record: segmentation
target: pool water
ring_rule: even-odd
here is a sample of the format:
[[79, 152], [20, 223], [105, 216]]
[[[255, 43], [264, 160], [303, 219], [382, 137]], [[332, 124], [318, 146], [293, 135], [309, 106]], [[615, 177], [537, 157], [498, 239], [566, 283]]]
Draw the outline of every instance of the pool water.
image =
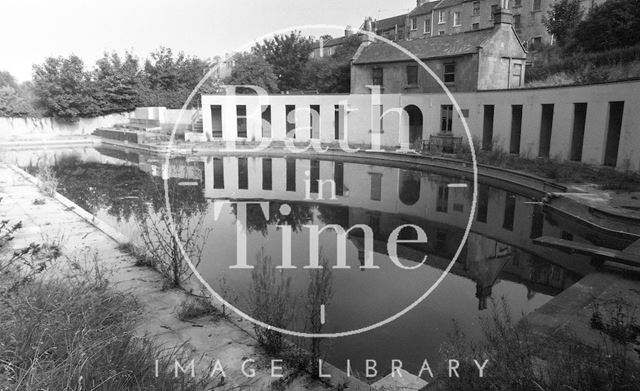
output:
[[[246, 251], [246, 265], [260, 267], [269, 257], [276, 282], [289, 281], [286, 306], [291, 317], [286, 328], [301, 332], [337, 333], [363, 328], [387, 319], [413, 303], [440, 278], [459, 248], [471, 211], [473, 183], [467, 177], [440, 171], [418, 170], [334, 160], [311, 159], [295, 156], [203, 156], [172, 159], [168, 166], [162, 157], [103, 147], [40, 151], [5, 156], [32, 172], [44, 164], [53, 166], [59, 181], [59, 192], [140, 244], [144, 221], [158, 221], [166, 211], [162, 175], [166, 175], [173, 218], [183, 232], [196, 244], [192, 259], [207, 282], [237, 308], [256, 317], [255, 274], [252, 270], [237, 268], [240, 252]], [[321, 347], [326, 360], [344, 370], [348, 359], [353, 370], [363, 372], [365, 359], [377, 360], [381, 377], [390, 370], [391, 359], [401, 360], [405, 369], [416, 373], [425, 358], [435, 367], [442, 359], [442, 344], [450, 340], [455, 325], [471, 339], [483, 338], [480, 318], [491, 315], [492, 303], [504, 301], [516, 319], [538, 308], [592, 270], [587, 257], [566, 254], [533, 244], [532, 238], [544, 235], [586, 242], [594, 239], [588, 230], [560, 217], [544, 213], [529, 193], [481, 181], [478, 188], [477, 209], [469, 235], [449, 273], [425, 300], [400, 318], [365, 333], [323, 340]], [[335, 266], [342, 252], [346, 267], [328, 269], [322, 289], [321, 303], [311, 294], [313, 278], [319, 276], [317, 269], [306, 268], [315, 255], [329, 266]], [[402, 226], [410, 226], [399, 230], [396, 263], [389, 256], [388, 239]], [[238, 219], [247, 243], [238, 251]], [[336, 232], [358, 225], [370, 227], [370, 231], [355, 228], [341, 237]], [[322, 305], [324, 325], [317, 329], [318, 304]], [[290, 253], [291, 267], [275, 269]], [[426, 241], [418, 241], [417, 227], [426, 235]]]

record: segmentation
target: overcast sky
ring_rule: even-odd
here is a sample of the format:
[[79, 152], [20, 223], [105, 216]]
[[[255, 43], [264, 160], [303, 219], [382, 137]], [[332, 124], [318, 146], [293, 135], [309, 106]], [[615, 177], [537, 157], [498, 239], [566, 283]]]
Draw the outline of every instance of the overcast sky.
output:
[[[46, 56], [77, 54], [90, 66], [106, 51], [132, 51], [142, 59], [150, 52], [161, 45], [205, 58], [226, 54], [266, 34], [299, 25], [324, 24], [359, 27], [366, 16], [382, 18], [404, 13], [415, 5], [415, 0], [183, 0], [90, 0], [2, 0], [0, 7], [0, 70], [8, 70], [20, 81], [30, 80], [33, 63], [41, 63]], [[343, 31], [305, 30], [310, 35], [319, 36], [326, 32], [338, 37]]]

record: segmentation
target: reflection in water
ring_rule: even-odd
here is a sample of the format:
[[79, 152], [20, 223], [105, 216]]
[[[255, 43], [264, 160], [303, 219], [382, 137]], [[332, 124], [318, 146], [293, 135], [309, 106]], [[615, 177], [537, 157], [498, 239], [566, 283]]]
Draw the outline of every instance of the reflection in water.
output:
[[[321, 326], [324, 332], [335, 332], [362, 327], [387, 318], [411, 303], [438, 278], [458, 249], [470, 211], [470, 189], [448, 188], [448, 184], [468, 181], [432, 172], [423, 172], [326, 160], [217, 156], [198, 158], [175, 158], [167, 168], [162, 158], [109, 149], [91, 150], [81, 153], [63, 154], [54, 159], [61, 192], [92, 213], [135, 238], [139, 221], [147, 210], [160, 215], [164, 209], [162, 173], [168, 172], [172, 209], [188, 211], [203, 220], [204, 227], [213, 231], [203, 249], [203, 261], [199, 270], [216, 289], [223, 280], [239, 298], [233, 302], [242, 309], [251, 312], [244, 293], [249, 291], [252, 276], [228, 269], [235, 259], [237, 203], [226, 206], [217, 220], [213, 215], [211, 199], [269, 203], [267, 219], [257, 204], [247, 205], [247, 254], [250, 261], [262, 253], [278, 265], [284, 251], [290, 251], [295, 269], [282, 271], [281, 278], [289, 278], [292, 297], [307, 298], [296, 307], [291, 322], [296, 330], [318, 329], [319, 302], [325, 301], [327, 322]], [[451, 272], [431, 296], [412, 311], [388, 325], [363, 335], [340, 339], [338, 349], [331, 340], [324, 349], [329, 361], [343, 368], [346, 358], [351, 359], [356, 370], [364, 358], [383, 360], [402, 358], [410, 371], [412, 363], [420, 364], [424, 356], [437, 357], [439, 345], [445, 339], [453, 317], [468, 335], [479, 336], [477, 317], [490, 301], [504, 296], [515, 315], [530, 312], [589, 272], [588, 258], [564, 254], [532, 244], [531, 238], [546, 235], [588, 242], [593, 234], [556, 216], [545, 215], [528, 197], [485, 184], [479, 184], [477, 211], [469, 238]], [[328, 275], [310, 275], [308, 270], [310, 230], [304, 225], [324, 226], [334, 224], [346, 230], [358, 224], [367, 224], [373, 232], [374, 261], [380, 270], [360, 269], [365, 257], [366, 238], [360, 230], [352, 230], [347, 237], [346, 259], [351, 268]], [[386, 246], [389, 235], [397, 226], [415, 224], [427, 233], [427, 244], [405, 242], [398, 245], [398, 254], [404, 265], [413, 266], [427, 254], [426, 264], [410, 273], [390, 264]], [[333, 266], [338, 249], [334, 230], [319, 235], [320, 252]], [[335, 200], [327, 196], [329, 186], [320, 186], [318, 180], [334, 180]], [[291, 232], [292, 244], [288, 250], [282, 246], [285, 228]], [[330, 292], [310, 292], [313, 286], [328, 286], [327, 279], [332, 281]], [[400, 238], [410, 239], [416, 236], [402, 230]], [[290, 214], [281, 213], [284, 203], [290, 208]], [[370, 347], [364, 342], [372, 340], [378, 343]], [[38, 161], [28, 161], [23, 166], [35, 165]], [[308, 183], [312, 198], [306, 197]]]
[[419, 172], [404, 170], [399, 170], [399, 181], [400, 183], [399, 198], [402, 203], [409, 206], [414, 205], [418, 201], [420, 194], [420, 174]]

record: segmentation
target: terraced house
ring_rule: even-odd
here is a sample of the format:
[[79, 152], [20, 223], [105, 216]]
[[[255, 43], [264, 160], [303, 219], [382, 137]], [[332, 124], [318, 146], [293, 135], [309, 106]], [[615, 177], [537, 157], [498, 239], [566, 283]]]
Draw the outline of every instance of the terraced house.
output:
[[[397, 42], [400, 46], [412, 53], [427, 65], [445, 84], [453, 92], [467, 92], [491, 89], [515, 88], [523, 86], [526, 51], [514, 30], [512, 23], [512, 15], [508, 9], [501, 9], [494, 15], [492, 27], [453, 34], [413, 39]], [[442, 88], [432, 76], [404, 53], [388, 44], [380, 42], [375, 43], [365, 42], [353, 58], [351, 74], [351, 92], [357, 94], [365, 94], [370, 92], [374, 86], [379, 86], [383, 93], [423, 93], [442, 92]]]

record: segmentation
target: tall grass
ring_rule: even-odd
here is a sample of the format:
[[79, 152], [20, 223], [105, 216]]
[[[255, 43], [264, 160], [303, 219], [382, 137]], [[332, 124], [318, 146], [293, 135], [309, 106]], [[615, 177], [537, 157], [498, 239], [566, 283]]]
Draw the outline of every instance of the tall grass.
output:
[[58, 178], [56, 177], [54, 169], [48, 165], [42, 165], [38, 170], [36, 176], [38, 180], [38, 189], [43, 193], [52, 197], [56, 194], [58, 185]]
[[[562, 183], [590, 183], [598, 185], [603, 190], [636, 191], [640, 190], [640, 173], [629, 170], [620, 170], [610, 167], [600, 166], [570, 161], [564, 161], [554, 158], [529, 158], [514, 154], [507, 153], [498, 145], [494, 145], [491, 151], [486, 151], [476, 146], [476, 155], [478, 163], [514, 170], [521, 171]], [[457, 158], [471, 161], [471, 155], [468, 147], [455, 154]]]
[[[525, 77], [528, 86], [555, 85], [550, 83], [554, 81], [564, 84], [583, 84], [587, 83], [611, 81], [640, 77], [640, 67], [638, 63], [640, 59], [640, 45], [631, 47], [614, 49], [595, 53], [579, 53], [569, 57], [559, 58], [545, 64], [528, 68]], [[560, 79], [557, 75], [563, 75]]]
[[[136, 337], [134, 333], [139, 305], [131, 296], [112, 291], [104, 279], [89, 277], [100, 273], [87, 274], [74, 278], [62, 280], [32, 281], [20, 285], [18, 290], [1, 292], [0, 309], [0, 378], [4, 378], [9, 390], [194, 390], [204, 389], [204, 381], [182, 376], [175, 378], [172, 373], [174, 359], [182, 359], [183, 352], [180, 348], [162, 349], [148, 339]], [[0, 281], [0, 289], [12, 283], [6, 274]], [[156, 377], [156, 359], [158, 359], [158, 377]]]
[[[511, 312], [504, 300], [498, 303], [493, 302], [491, 316], [482, 320], [484, 342], [474, 342], [469, 339], [456, 327], [449, 340], [442, 350], [445, 357], [452, 357], [460, 360], [459, 377], [438, 379], [445, 389], [452, 390], [580, 390], [586, 391], [629, 390], [640, 390], [640, 367], [628, 357], [625, 347], [607, 340], [605, 344], [596, 347], [588, 346], [571, 334], [558, 333], [554, 336], [541, 336], [536, 334], [530, 324], [524, 320], [517, 323], [510, 314]], [[478, 375], [478, 371], [473, 363], [473, 359], [480, 361], [490, 359], [481, 379]]]

